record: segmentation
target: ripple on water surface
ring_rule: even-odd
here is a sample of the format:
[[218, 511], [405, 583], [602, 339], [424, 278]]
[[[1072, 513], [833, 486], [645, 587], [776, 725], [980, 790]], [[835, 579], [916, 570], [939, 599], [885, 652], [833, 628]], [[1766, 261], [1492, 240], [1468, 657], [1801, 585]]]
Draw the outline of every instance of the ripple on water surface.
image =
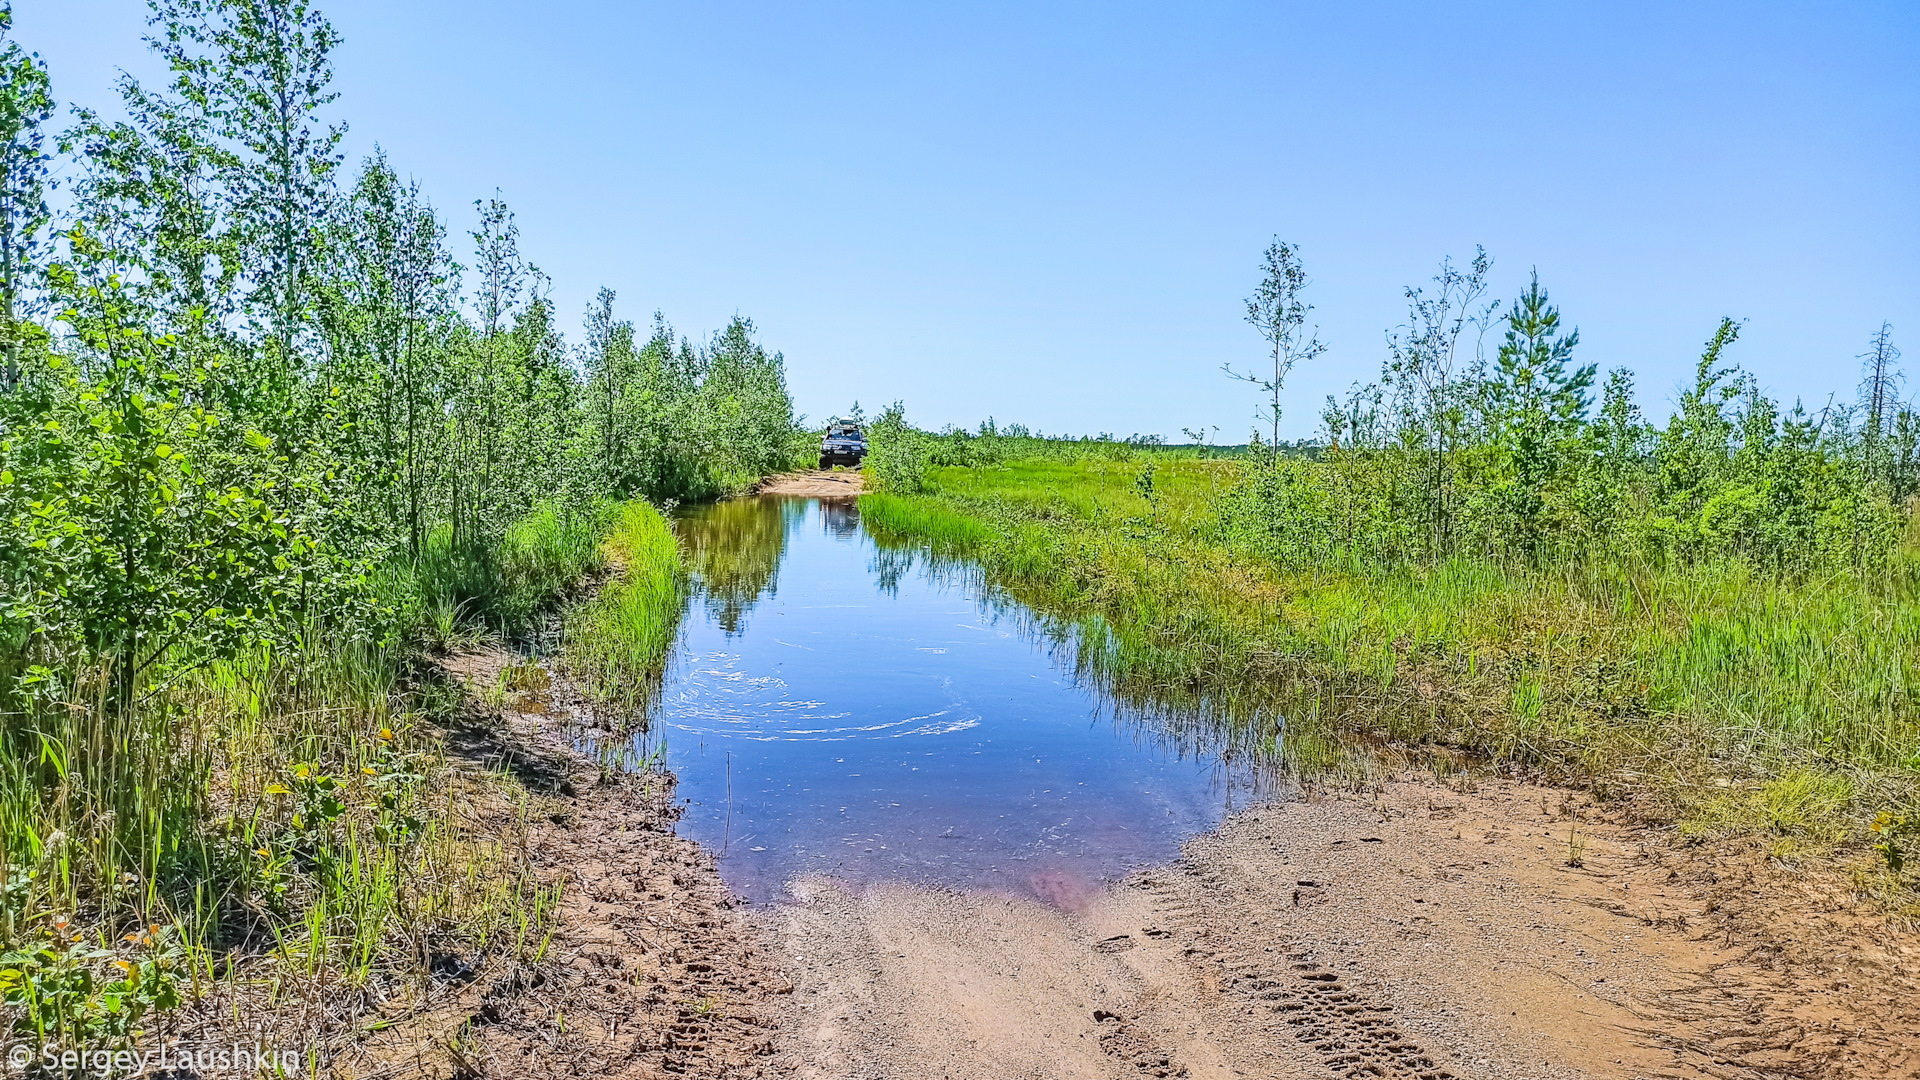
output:
[[1173, 857], [1184, 839], [1209, 828], [1250, 791], [1250, 779], [1205, 753], [1179, 752], [1149, 729], [1116, 721], [1093, 690], [1076, 682], [1018, 610], [985, 601], [978, 584], [917, 564], [902, 551], [883, 551], [860, 528], [854, 502], [759, 498], [694, 508], [676, 521], [694, 573], [696, 596], [665, 683], [651, 738], [662, 739], [688, 808], [679, 829], [716, 850], [731, 886], [757, 901], [776, 899], [790, 876], [814, 871], [857, 881], [907, 879], [1023, 892], [1062, 902], [1132, 867]]

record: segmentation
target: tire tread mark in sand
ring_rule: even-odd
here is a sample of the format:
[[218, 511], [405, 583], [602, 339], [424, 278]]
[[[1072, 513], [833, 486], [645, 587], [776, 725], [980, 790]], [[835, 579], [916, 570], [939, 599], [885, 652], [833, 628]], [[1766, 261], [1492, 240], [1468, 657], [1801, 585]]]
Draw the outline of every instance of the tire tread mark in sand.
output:
[[[1402, 1032], [1391, 1008], [1345, 986], [1337, 973], [1314, 961], [1311, 951], [1297, 942], [1282, 949], [1287, 969], [1275, 972], [1270, 953], [1256, 960], [1196, 941], [1181, 950], [1191, 960], [1216, 960], [1226, 968], [1220, 989], [1262, 1006], [1291, 1027], [1295, 1036], [1337, 1076], [1351, 1080], [1454, 1080], [1453, 1074], [1438, 1065], [1417, 1043]], [[1176, 924], [1206, 926], [1219, 901], [1203, 905], [1188, 895], [1188, 890], [1162, 877], [1150, 876], [1137, 881], [1155, 896], [1156, 904]], [[1218, 898], [1227, 891], [1218, 875], [1188, 866], [1181, 875], [1205, 894]]]
[[1104, 1053], [1132, 1066], [1144, 1075], [1160, 1078], [1175, 1078], [1188, 1076], [1189, 1070], [1150, 1040], [1141, 1038], [1129, 1020], [1119, 1014], [1105, 1010], [1094, 1010], [1093, 1019], [1103, 1029], [1097, 1039]]
[[1289, 954], [1290, 971], [1279, 975], [1268, 974], [1252, 964], [1236, 969], [1231, 988], [1266, 1003], [1293, 1028], [1297, 1038], [1311, 1048], [1338, 1076], [1354, 1078], [1371, 1077], [1395, 1080], [1452, 1080], [1452, 1074], [1436, 1065], [1420, 1046], [1398, 1029], [1391, 1006], [1380, 1004], [1343, 985], [1337, 972], [1325, 969], [1301, 950]]

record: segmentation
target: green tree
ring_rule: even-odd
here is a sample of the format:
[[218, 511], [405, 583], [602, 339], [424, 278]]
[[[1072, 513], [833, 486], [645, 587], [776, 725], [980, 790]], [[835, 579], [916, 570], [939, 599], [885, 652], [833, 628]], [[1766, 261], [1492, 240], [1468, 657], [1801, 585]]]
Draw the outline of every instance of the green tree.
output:
[[370, 525], [396, 529], [406, 535], [409, 557], [418, 558], [431, 502], [442, 410], [437, 343], [448, 336], [453, 310], [451, 291], [457, 270], [445, 249], [445, 228], [415, 183], [403, 183], [380, 151], [366, 163], [341, 214], [337, 215], [330, 247], [340, 254], [322, 290], [321, 321], [328, 344], [324, 381], [348, 418], [335, 432], [335, 449], [351, 461], [363, 512], [378, 518]]
[[264, 359], [264, 390], [286, 405], [304, 370], [306, 336], [311, 328], [314, 292], [326, 260], [321, 240], [335, 201], [333, 176], [341, 160], [338, 147], [346, 126], [322, 123], [321, 114], [335, 99], [331, 55], [341, 39], [316, 6], [305, 0], [149, 0], [158, 33], [149, 39], [174, 76], [169, 95], [159, 99], [167, 115], [185, 117], [210, 145], [205, 157], [216, 171], [222, 214], [233, 230], [233, 242], [248, 289], [248, 310], [270, 352]]
[[49, 266], [50, 291], [65, 304], [61, 317], [73, 330], [75, 354], [53, 366], [59, 384], [33, 437], [40, 445], [30, 454], [38, 549], [48, 557], [34, 572], [39, 619], [56, 640], [68, 636], [109, 666], [114, 714], [130, 714], [144, 684], [261, 638], [288, 639], [305, 615], [329, 607], [353, 574], [332, 572], [314, 523], [332, 511], [324, 486], [298, 474], [270, 437], [207, 408], [205, 385], [220, 378], [218, 357], [204, 351], [203, 339], [147, 331], [152, 313], [122, 284], [104, 247], [78, 231], [70, 237], [71, 260]]
[[1582, 522], [1588, 543], [1616, 555], [1629, 551], [1638, 542], [1636, 527], [1649, 484], [1650, 432], [1634, 399], [1633, 373], [1620, 367], [1609, 372], [1596, 419], [1583, 430], [1584, 455], [1579, 498]]
[[1653, 523], [1658, 533], [1665, 537], [1669, 552], [1690, 556], [1703, 552], [1717, 513], [1745, 499], [1741, 493], [1724, 491], [1731, 469], [1736, 422], [1728, 409], [1748, 390], [1748, 380], [1737, 366], [1720, 367], [1723, 352], [1738, 339], [1741, 325], [1729, 317], [1723, 318], [1697, 363], [1695, 385], [1684, 393], [1678, 407], [1655, 443], [1659, 482], [1659, 512]]
[[46, 64], [8, 37], [12, 22], [11, 4], [0, 2], [0, 299], [4, 356], [0, 358], [0, 392], [11, 388], [20, 378], [21, 338], [30, 331], [21, 324], [25, 294], [36, 271], [41, 235], [51, 217], [47, 202], [50, 183], [43, 126], [55, 109]]
[[589, 380], [589, 395], [593, 403], [592, 423], [596, 434], [591, 448], [603, 490], [617, 492], [629, 487], [632, 481], [626, 459], [629, 450], [640, 449], [631, 445], [622, 416], [633, 368], [633, 326], [614, 317], [615, 290], [602, 287], [585, 315], [582, 366]]
[[1559, 313], [1540, 286], [1537, 273], [1506, 315], [1506, 332], [1485, 385], [1486, 427], [1503, 461], [1497, 497], [1524, 554], [1537, 558], [1543, 540], [1544, 518], [1556, 488], [1564, 487], [1591, 397], [1590, 392], [1598, 369], [1593, 365], [1568, 368], [1579, 337], [1577, 329], [1562, 333]]
[[1272, 434], [1270, 445], [1277, 458], [1280, 443], [1281, 395], [1286, 377], [1297, 364], [1310, 363], [1325, 352], [1325, 345], [1317, 338], [1317, 330], [1306, 329], [1306, 318], [1312, 307], [1302, 296], [1309, 283], [1297, 246], [1275, 239], [1264, 252], [1261, 279], [1252, 296], [1245, 300], [1245, 320], [1256, 328], [1269, 345], [1272, 372], [1236, 371], [1231, 364], [1223, 364], [1223, 371], [1232, 378], [1254, 384], [1266, 398], [1262, 417], [1269, 421]]
[[224, 213], [220, 174], [233, 166], [232, 156], [214, 144], [206, 111], [189, 99], [151, 91], [129, 76], [122, 76], [117, 88], [129, 119], [108, 124], [92, 111], [79, 108], [77, 124], [62, 136], [63, 147], [77, 156], [83, 169], [75, 190], [75, 219], [125, 266], [130, 284], [146, 297], [157, 318], [179, 330], [192, 326], [221, 340], [233, 341], [231, 321], [240, 308], [242, 259], [235, 245], [237, 236]]
[[1382, 383], [1393, 396], [1398, 442], [1405, 451], [1420, 461], [1421, 469], [1407, 497], [1408, 508], [1421, 522], [1436, 553], [1452, 550], [1456, 496], [1453, 483], [1455, 453], [1467, 435], [1473, 380], [1462, 352], [1462, 342], [1469, 328], [1483, 335], [1498, 305], [1485, 300], [1492, 259], [1479, 248], [1465, 270], [1443, 258], [1431, 292], [1417, 286], [1403, 290], [1409, 309], [1408, 321], [1388, 335], [1389, 356], [1384, 367]]

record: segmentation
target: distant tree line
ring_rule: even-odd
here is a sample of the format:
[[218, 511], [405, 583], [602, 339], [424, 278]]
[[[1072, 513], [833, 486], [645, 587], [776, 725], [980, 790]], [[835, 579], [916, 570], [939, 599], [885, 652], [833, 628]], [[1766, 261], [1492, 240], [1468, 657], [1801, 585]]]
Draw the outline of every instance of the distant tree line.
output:
[[[1634, 404], [1633, 374], [1622, 367], [1606, 374], [1577, 361], [1578, 332], [1565, 324], [1537, 277], [1507, 306], [1488, 301], [1490, 260], [1482, 250], [1464, 267], [1444, 262], [1429, 288], [1408, 288], [1409, 319], [1390, 335], [1381, 379], [1326, 400], [1317, 452], [1307, 458], [1269, 455], [1221, 505], [1221, 527], [1239, 542], [1288, 561], [1393, 564], [1479, 553], [1534, 564], [1591, 556], [1672, 563], [1734, 558], [1770, 569], [1885, 565], [1912, 526], [1920, 494], [1920, 413], [1903, 393], [1891, 328], [1883, 324], [1869, 339], [1857, 400], [1819, 408], [1782, 407], [1729, 358], [1742, 326], [1723, 318], [1703, 348], [1690, 386], [1665, 424], [1650, 423]], [[1274, 378], [1261, 382], [1266, 409], [1277, 411], [1288, 342], [1310, 341], [1297, 250], [1277, 243], [1269, 252], [1260, 292], [1249, 303], [1250, 319], [1278, 349]]]

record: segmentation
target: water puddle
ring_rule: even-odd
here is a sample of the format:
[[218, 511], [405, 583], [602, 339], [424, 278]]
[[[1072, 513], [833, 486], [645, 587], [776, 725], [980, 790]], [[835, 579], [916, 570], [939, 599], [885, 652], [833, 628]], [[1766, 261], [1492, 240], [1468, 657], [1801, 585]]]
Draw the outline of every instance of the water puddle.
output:
[[1148, 723], [1120, 718], [1095, 689], [1079, 683], [1026, 615], [962, 576], [930, 567], [905, 552], [883, 550], [862, 530], [854, 501], [758, 498], [691, 508], [676, 522], [695, 575], [695, 593], [647, 741], [677, 774], [686, 809], [679, 830], [719, 853], [721, 870], [733, 888], [757, 902], [777, 899], [793, 874], [824, 873], [857, 882], [906, 879], [1011, 891], [1064, 903], [1133, 867], [1174, 857], [1180, 844], [1256, 793], [1256, 775]]

